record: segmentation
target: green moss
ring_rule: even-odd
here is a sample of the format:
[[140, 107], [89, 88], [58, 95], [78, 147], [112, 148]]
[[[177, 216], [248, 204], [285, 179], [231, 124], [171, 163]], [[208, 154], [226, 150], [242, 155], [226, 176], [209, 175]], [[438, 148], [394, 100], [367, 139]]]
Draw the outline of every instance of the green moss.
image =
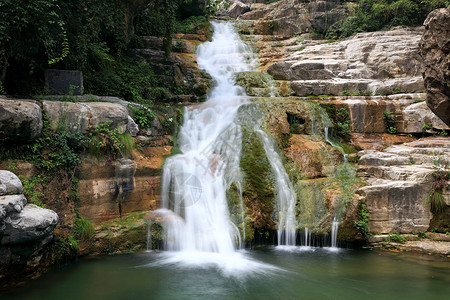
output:
[[273, 228], [275, 224], [271, 216], [273, 211], [275, 197], [270, 164], [266, 156], [264, 148], [262, 144], [254, 133], [253, 134], [249, 127], [243, 125], [243, 151], [240, 166], [244, 174], [245, 184], [243, 188], [243, 196], [246, 207], [251, 220], [251, 227], [255, 229], [262, 228]]
[[236, 83], [244, 88], [248, 94], [252, 94], [252, 89], [250, 88], [265, 88], [269, 87], [271, 81], [273, 81], [272, 77], [266, 73], [262, 73], [257, 71], [243, 71], [245, 72], [241, 72], [237, 73], [235, 77]]

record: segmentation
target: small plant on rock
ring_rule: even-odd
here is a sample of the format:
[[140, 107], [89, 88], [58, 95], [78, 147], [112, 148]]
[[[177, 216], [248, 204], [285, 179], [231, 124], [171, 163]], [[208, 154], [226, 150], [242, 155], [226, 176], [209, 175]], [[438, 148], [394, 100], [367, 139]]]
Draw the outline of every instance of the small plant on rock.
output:
[[448, 182], [450, 179], [450, 172], [448, 169], [448, 165], [449, 163], [444, 154], [438, 154], [433, 161], [435, 170], [432, 174], [434, 180], [433, 182], [431, 191], [427, 198], [427, 203], [430, 204], [430, 208], [433, 213], [436, 214], [444, 212], [446, 207], [442, 194], [444, 189], [448, 189]]
[[384, 110], [383, 119], [385, 123], [386, 129], [386, 131], [390, 134], [396, 134], [398, 131], [396, 127], [395, 126], [394, 113], [386, 110], [385, 112]]
[[406, 241], [405, 237], [404, 237], [398, 233], [389, 233], [387, 240], [387, 241], [391, 242], [395, 242], [403, 244], [407, 243], [406, 242]]
[[120, 134], [117, 128], [111, 129], [109, 127], [110, 122], [106, 122], [96, 126], [88, 133], [89, 141], [89, 152], [94, 156], [98, 157], [102, 154], [106, 154], [110, 160], [115, 160], [119, 154], [125, 155], [130, 154], [134, 146], [134, 143], [130, 143], [130, 139], [133, 139], [126, 134]]

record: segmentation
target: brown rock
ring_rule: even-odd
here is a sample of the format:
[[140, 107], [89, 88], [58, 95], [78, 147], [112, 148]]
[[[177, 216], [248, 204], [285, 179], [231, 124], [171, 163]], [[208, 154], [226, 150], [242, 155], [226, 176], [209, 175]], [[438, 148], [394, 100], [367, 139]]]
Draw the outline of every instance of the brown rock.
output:
[[427, 103], [431, 110], [448, 125], [450, 125], [450, 8], [441, 8], [430, 13], [424, 23], [425, 31], [420, 42], [420, 52], [424, 62], [424, 69], [423, 76], [427, 93]]

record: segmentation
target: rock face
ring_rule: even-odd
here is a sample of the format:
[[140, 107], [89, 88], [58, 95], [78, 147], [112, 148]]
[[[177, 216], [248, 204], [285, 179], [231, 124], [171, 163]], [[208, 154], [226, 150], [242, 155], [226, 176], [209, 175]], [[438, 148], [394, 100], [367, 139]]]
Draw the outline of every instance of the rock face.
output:
[[352, 38], [339, 42], [307, 46], [303, 50], [297, 51], [303, 42], [293, 41], [291, 46], [285, 48], [292, 53], [287, 52], [283, 58], [268, 67], [267, 72], [278, 80], [291, 80], [291, 87], [297, 96], [318, 95], [341, 95], [344, 91], [352, 93], [364, 90], [382, 94], [390, 94], [396, 91], [420, 91], [424, 90], [423, 81], [420, 75], [422, 71], [418, 45], [422, 33], [422, 29], [410, 29], [399, 28], [383, 32], [361, 33]]
[[450, 8], [443, 8], [431, 12], [424, 23], [425, 31], [420, 42], [420, 48], [422, 57], [424, 61], [424, 69], [423, 76], [427, 93], [427, 103], [431, 110], [448, 125], [450, 125]]
[[346, 8], [342, 6], [340, 0], [317, 1], [299, 0], [282, 0], [266, 5], [257, 5], [253, 4], [250, 11], [239, 16], [238, 19], [243, 20], [254, 20], [254, 26], [255, 34], [272, 34], [284, 36], [286, 37], [311, 31], [312, 29], [320, 33], [325, 33], [331, 25], [348, 15]]
[[34, 273], [33, 266], [37, 266], [42, 258], [42, 252], [44, 248], [53, 238], [54, 229], [58, 222], [58, 215], [52, 210], [41, 208], [33, 204], [28, 204], [26, 199], [22, 192], [22, 185], [19, 179], [12, 172], [0, 170], [0, 186], [4, 187], [0, 195], [0, 278], [2, 281], [0, 288], [3, 287], [4, 277], [10, 272], [19, 274], [25, 268], [32, 268], [27, 270], [27, 275]]
[[152, 157], [145, 159], [136, 158], [135, 160], [123, 159], [115, 161], [109, 164], [87, 156], [83, 158], [77, 174], [79, 179], [78, 194], [80, 198], [79, 210], [80, 215], [96, 223], [119, 218], [132, 212], [141, 211], [145, 211], [157, 208], [159, 203], [160, 168], [163, 161], [163, 155], [170, 155], [170, 147], [150, 147]]
[[436, 170], [433, 163], [438, 155], [450, 155], [450, 140], [446, 138], [431, 138], [389, 147], [382, 152], [372, 150], [366, 150], [359, 153], [361, 157], [359, 161], [360, 174], [370, 186], [360, 188], [359, 193], [365, 197], [368, 211], [370, 213], [369, 226], [370, 231], [376, 233], [408, 233], [428, 230], [432, 216], [426, 199], [431, 190], [433, 180], [432, 173]]
[[0, 99], [0, 142], [4, 141], [27, 142], [34, 140], [41, 133], [43, 124], [41, 110], [35, 101], [23, 100], [12, 100]]

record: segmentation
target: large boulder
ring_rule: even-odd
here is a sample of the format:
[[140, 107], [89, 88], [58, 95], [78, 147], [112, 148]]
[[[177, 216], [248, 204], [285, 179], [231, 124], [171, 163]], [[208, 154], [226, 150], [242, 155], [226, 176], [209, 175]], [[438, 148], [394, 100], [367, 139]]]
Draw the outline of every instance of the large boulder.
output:
[[9, 217], [5, 223], [5, 228], [3, 231], [3, 236], [1, 237], [0, 244], [4, 245], [19, 244], [26, 243], [43, 239], [53, 234], [53, 231], [58, 222], [58, 215], [52, 210], [41, 208], [33, 204], [27, 204], [19, 214]]
[[53, 231], [58, 222], [58, 215], [52, 210], [41, 208], [33, 204], [28, 204], [26, 199], [22, 192], [22, 185], [18, 177], [14, 174], [8, 171], [0, 170], [0, 188], [3, 187], [3, 191], [0, 195], [0, 245], [4, 246], [28, 243], [32, 243], [39, 240], [45, 239], [53, 234]]
[[89, 129], [108, 121], [110, 129], [117, 128], [120, 134], [127, 132], [129, 130], [135, 133], [135, 125], [133, 120], [129, 116], [127, 108], [125, 106], [118, 103], [100, 102], [77, 102], [73, 103], [69, 102], [53, 101], [42, 101], [43, 107], [51, 123], [55, 127], [60, 123], [61, 123], [73, 130], [84, 133]]
[[10, 195], [21, 194], [23, 190], [23, 188], [22, 184], [20, 180], [14, 173], [4, 170], [0, 170], [0, 196], [6, 195]]
[[427, 103], [431, 110], [448, 125], [450, 125], [450, 8], [441, 8], [430, 13], [424, 23], [425, 31], [420, 42], [420, 50], [424, 63], [424, 69], [423, 76], [427, 93]]
[[25, 100], [16, 100], [0, 99], [0, 143], [5, 141], [24, 142], [28, 142], [32, 141], [41, 134], [43, 125], [41, 109], [35, 101]]

